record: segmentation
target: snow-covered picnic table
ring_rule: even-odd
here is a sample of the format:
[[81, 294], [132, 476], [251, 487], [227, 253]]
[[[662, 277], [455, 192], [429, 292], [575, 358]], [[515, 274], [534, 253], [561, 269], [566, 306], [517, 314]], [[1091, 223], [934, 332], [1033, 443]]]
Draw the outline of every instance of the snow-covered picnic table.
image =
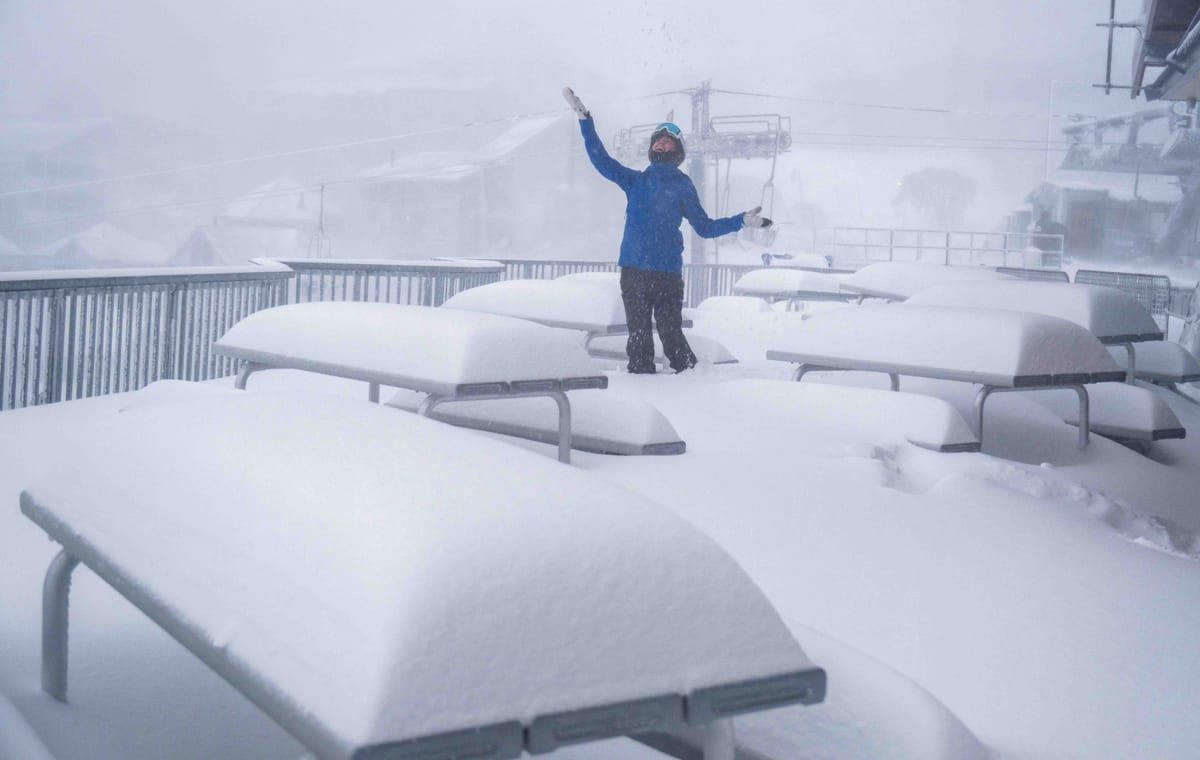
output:
[[975, 266], [954, 266], [916, 262], [890, 261], [871, 264], [843, 277], [840, 288], [861, 298], [871, 297], [897, 301], [904, 300], [927, 288], [940, 284], [980, 281], [1001, 281], [1014, 279], [993, 269]]
[[[603, 272], [587, 272], [567, 275], [554, 280], [507, 280], [462, 291], [444, 303], [443, 308], [457, 309], [510, 316], [533, 321], [546, 326], [585, 332], [584, 349], [593, 357], [626, 361], [625, 337], [628, 333], [618, 274]], [[735, 363], [737, 359], [720, 343], [708, 337], [685, 333], [694, 352], [700, 361], [711, 364]], [[656, 363], [664, 366], [669, 363], [662, 350], [660, 341], [655, 340]], [[686, 328], [693, 326], [692, 320], [684, 318], [681, 324]]]
[[842, 290], [840, 286], [845, 275], [831, 272], [818, 272], [786, 267], [768, 267], [747, 272], [733, 284], [733, 292], [738, 295], [763, 297], [772, 302], [779, 300], [786, 301], [790, 310], [796, 301], [845, 301], [855, 297]]
[[1132, 383], [1135, 376], [1135, 350], [1133, 344], [1151, 341], [1160, 342], [1165, 338], [1150, 312], [1132, 296], [1114, 288], [1091, 285], [1056, 282], [1012, 281], [980, 282], [976, 281], [937, 285], [920, 291], [906, 300], [906, 305], [967, 307], [1005, 309], [1050, 315], [1071, 321], [1085, 328], [1104, 344], [1124, 346], [1127, 354], [1127, 381]]
[[257, 312], [237, 323], [213, 345], [214, 352], [244, 360], [235, 384], [244, 389], [251, 374], [266, 368], [298, 369], [368, 382], [369, 400], [378, 401], [381, 384], [427, 393], [417, 412], [427, 416], [438, 404], [458, 400], [507, 399], [543, 396], [553, 399], [559, 407], [559, 460], [569, 462], [571, 426], [570, 405], [566, 390], [607, 388], [607, 378], [594, 371], [589, 356], [566, 334], [532, 322], [496, 315], [419, 306], [353, 302], [315, 302], [282, 306]]
[[853, 370], [888, 373], [894, 390], [898, 390], [900, 374], [981, 384], [975, 403], [977, 434], [983, 441], [983, 413], [988, 396], [999, 391], [1074, 388], [1078, 398], [1081, 448], [1088, 444], [1088, 397], [1084, 384], [1124, 380], [1123, 373], [1099, 341], [1084, 328], [1061, 318], [1008, 310], [923, 306], [870, 305], [818, 313], [798, 325], [767, 354], [768, 359], [798, 363], [793, 377], [799, 381], [808, 371]]
[[[733, 716], [773, 707], [822, 701], [826, 674], [811, 663], [761, 592], [722, 549], [673, 512], [603, 480], [465, 431], [347, 399], [290, 393], [247, 393], [195, 385], [186, 394], [134, 393], [120, 410], [74, 433], [51, 470], [21, 493], [21, 510], [63, 547], [45, 576], [43, 628], [43, 689], [61, 701], [67, 696], [67, 613], [71, 573], [82, 562], [300, 741], [317, 758], [507, 758], [625, 734], [657, 747], [669, 736], [707, 758], [734, 758]], [[187, 429], [171, 446], [159, 445], [159, 432]]]

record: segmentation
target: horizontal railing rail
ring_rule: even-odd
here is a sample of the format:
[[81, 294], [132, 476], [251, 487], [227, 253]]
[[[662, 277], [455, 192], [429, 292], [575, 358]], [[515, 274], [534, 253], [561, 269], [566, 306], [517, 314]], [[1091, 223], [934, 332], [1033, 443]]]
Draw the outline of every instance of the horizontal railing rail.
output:
[[894, 228], [836, 227], [815, 229], [812, 233], [812, 253], [830, 257], [835, 267], [854, 268], [881, 261], [911, 261], [957, 265], [978, 265], [995, 267], [1044, 268], [1056, 269], [1062, 267], [1065, 237], [1059, 234]]
[[284, 264], [296, 273], [289, 286], [289, 302], [345, 300], [438, 306], [460, 291], [504, 279], [506, 267], [498, 262], [466, 259], [408, 261], [396, 260], [263, 259]]

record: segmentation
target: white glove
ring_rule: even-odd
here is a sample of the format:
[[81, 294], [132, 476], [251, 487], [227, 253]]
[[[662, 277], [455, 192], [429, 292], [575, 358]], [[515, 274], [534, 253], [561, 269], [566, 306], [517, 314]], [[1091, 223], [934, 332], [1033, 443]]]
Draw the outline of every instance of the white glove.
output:
[[769, 227], [773, 223], [771, 219], [760, 216], [761, 206], [743, 213], [743, 227], [750, 228]]
[[582, 120], [590, 118], [590, 113], [581, 101], [569, 87], [564, 87], [563, 91], [563, 95], [569, 105], [575, 112], [578, 118]]

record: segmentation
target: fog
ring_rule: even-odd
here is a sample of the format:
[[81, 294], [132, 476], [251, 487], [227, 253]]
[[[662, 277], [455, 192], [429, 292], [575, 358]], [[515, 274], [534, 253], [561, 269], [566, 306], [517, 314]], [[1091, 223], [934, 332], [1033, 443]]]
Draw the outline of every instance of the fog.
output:
[[[1119, 114], [1145, 105], [1091, 86], [1104, 76], [1107, 3], [1094, 0], [963, 3], [950, 0], [774, 2], [612, 2], [600, 5], [536, 1], [330, 4], [260, 0], [227, 5], [164, 0], [51, 3], [7, 0], [0, 7], [0, 116], [0, 239], [12, 269], [117, 264], [215, 263], [247, 253], [404, 258], [438, 255], [615, 257], [624, 198], [589, 168], [559, 90], [570, 84], [591, 109], [606, 142], [629, 126], [672, 118], [690, 130], [690, 98], [677, 92], [712, 82], [711, 115], [776, 114], [790, 119], [792, 145], [777, 159], [746, 159], [710, 168], [705, 204], [711, 214], [735, 213], [763, 201], [783, 232], [838, 225], [995, 229], [1056, 166], [1069, 114]], [[895, 201], [904, 178], [933, 167], [967, 177], [973, 190], [956, 218], [933, 218], [926, 209]], [[1133, 32], [1117, 33], [1113, 81], [1127, 82]], [[562, 121], [522, 133], [518, 125], [556, 114]], [[231, 226], [242, 228], [196, 241], [197, 230]], [[1136, 16], [1140, 2], [1118, 2], [1118, 18]], [[67, 246], [84, 233], [108, 243]], [[136, 262], [121, 252], [149, 244]], [[448, 176], [459, 165], [480, 169]], [[221, 249], [205, 260], [197, 250]]]

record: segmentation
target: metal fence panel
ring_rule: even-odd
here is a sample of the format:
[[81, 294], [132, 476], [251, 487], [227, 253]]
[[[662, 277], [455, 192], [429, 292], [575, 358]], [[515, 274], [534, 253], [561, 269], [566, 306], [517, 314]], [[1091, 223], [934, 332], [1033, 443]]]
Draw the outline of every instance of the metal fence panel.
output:
[[163, 270], [159, 273], [38, 273], [23, 278], [17, 272], [0, 277], [0, 410], [137, 389], [158, 379], [208, 380], [235, 372], [235, 360], [212, 353], [211, 345], [235, 323], [254, 311], [289, 302], [320, 300], [368, 300], [436, 306], [461, 290], [499, 280], [505, 271], [503, 265], [474, 262], [438, 262], [288, 261], [286, 267], [266, 259], [258, 262], [271, 266], [206, 270]]
[[1074, 282], [1081, 284], [1089, 284], [1116, 288], [1130, 294], [1146, 307], [1165, 330], [1168, 326], [1172, 292], [1170, 278], [1163, 275], [1093, 270], [1077, 270]]

